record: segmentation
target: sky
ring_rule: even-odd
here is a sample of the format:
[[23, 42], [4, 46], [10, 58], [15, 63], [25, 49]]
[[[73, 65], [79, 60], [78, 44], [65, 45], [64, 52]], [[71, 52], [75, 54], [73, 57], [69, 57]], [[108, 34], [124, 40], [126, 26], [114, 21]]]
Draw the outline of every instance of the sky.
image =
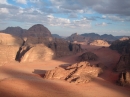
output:
[[36, 24], [42, 24], [50, 30], [52, 34], [58, 34], [62, 36], [68, 36], [74, 33], [82, 34], [83, 33], [92, 33], [92, 32], [100, 34], [100, 35], [105, 34], [110, 34], [118, 36], [123, 35], [130, 35], [130, 0], [0, 0], [0, 30], [2, 30], [8, 27], [13, 27], [18, 26], [25, 29], [29, 29], [32, 26]]

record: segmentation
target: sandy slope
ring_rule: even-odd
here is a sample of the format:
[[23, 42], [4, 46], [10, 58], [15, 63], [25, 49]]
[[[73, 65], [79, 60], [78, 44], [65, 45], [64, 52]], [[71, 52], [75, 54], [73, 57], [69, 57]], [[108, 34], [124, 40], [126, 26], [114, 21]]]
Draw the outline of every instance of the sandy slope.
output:
[[[43, 62], [23, 63], [14, 62], [6, 64], [5, 65], [0, 67], [0, 97], [130, 97], [130, 91], [129, 87], [122, 87], [115, 85], [115, 81], [117, 77], [117, 74], [113, 72], [112, 73], [112, 69], [118, 60], [120, 55], [115, 51], [113, 51], [108, 48], [103, 48], [87, 47], [88, 52], [89, 51], [92, 51], [98, 55], [99, 56], [99, 60], [98, 62], [90, 62], [93, 64], [98, 63], [99, 61], [105, 64], [109, 67], [106, 71], [103, 72], [105, 73], [99, 76], [101, 77], [93, 79], [93, 81], [87, 84], [71, 84], [67, 82], [63, 81], [55, 80], [46, 80], [41, 77], [43, 73], [47, 70], [55, 68], [57, 66], [61, 65], [65, 65], [70, 64], [75, 62], [76, 56], [69, 56], [65, 58], [60, 58], [60, 59]], [[86, 48], [86, 46], [83, 47]]]

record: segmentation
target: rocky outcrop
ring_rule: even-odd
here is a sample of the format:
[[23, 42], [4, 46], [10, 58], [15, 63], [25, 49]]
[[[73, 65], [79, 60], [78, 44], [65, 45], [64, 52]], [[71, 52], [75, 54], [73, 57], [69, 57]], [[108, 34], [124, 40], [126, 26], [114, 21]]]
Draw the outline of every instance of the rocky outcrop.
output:
[[91, 45], [98, 46], [102, 46], [109, 47], [111, 45], [109, 43], [103, 40], [94, 40], [94, 41], [89, 44]]
[[70, 55], [83, 51], [80, 44], [76, 44], [68, 42], [62, 39], [56, 39], [52, 41], [53, 42], [48, 43], [48, 47], [54, 51], [56, 56], [57, 57], [61, 57]]
[[117, 84], [121, 86], [123, 86], [130, 85], [130, 73], [128, 72], [123, 72], [119, 74], [119, 79], [117, 80]]
[[95, 54], [91, 52], [86, 52], [84, 53], [78, 57], [78, 61], [82, 62], [83, 61], [87, 61], [85, 62], [90, 61], [96, 61], [98, 58], [99, 57]]
[[22, 62], [31, 62], [41, 60], [39, 61], [43, 60], [44, 61], [53, 59], [54, 55], [54, 52], [43, 44], [38, 44], [36, 45], [31, 47], [27, 46], [23, 46], [18, 58], [19, 58], [19, 61]]
[[17, 52], [19, 49], [19, 48], [23, 41], [21, 38], [15, 37], [9, 34], [1, 33], [0, 34], [0, 65], [3, 65], [9, 62], [14, 61], [15, 61], [15, 58], [17, 54]]
[[122, 41], [129, 40], [130, 38], [130, 37], [123, 37], [118, 40]]
[[92, 80], [93, 77], [98, 77], [99, 74], [103, 72], [101, 68], [97, 67], [90, 67], [89, 64], [91, 63], [79, 62], [81, 63], [77, 63], [72, 65], [65, 68], [57, 67], [53, 70], [50, 70], [46, 72], [44, 78], [47, 79], [58, 79], [67, 81], [71, 83], [86, 83]]
[[130, 70], [130, 55], [122, 55], [119, 60], [115, 68], [116, 71], [119, 72], [125, 72]]
[[130, 40], [125, 40], [123, 41], [117, 40], [113, 42], [110, 47], [111, 49], [116, 50], [121, 54], [125, 54], [123, 55], [128, 54], [130, 53]]
[[119, 78], [117, 81], [117, 84], [122, 86], [129, 85], [130, 85], [130, 78], [129, 74], [130, 68], [130, 39], [121, 39], [123, 40], [118, 40], [112, 43], [112, 45], [110, 47], [111, 49], [116, 50], [121, 54], [120, 58], [114, 69], [116, 69], [114, 70], [120, 73]]
[[16, 45], [20, 46], [23, 42], [24, 41], [20, 38], [15, 36], [9, 35], [11, 34], [6, 34], [1, 32], [0, 35], [0, 45]]

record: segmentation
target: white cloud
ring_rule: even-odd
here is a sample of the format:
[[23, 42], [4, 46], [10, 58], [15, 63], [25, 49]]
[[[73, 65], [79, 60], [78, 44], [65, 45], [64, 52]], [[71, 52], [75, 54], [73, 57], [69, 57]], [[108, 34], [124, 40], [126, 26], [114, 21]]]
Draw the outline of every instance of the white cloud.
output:
[[27, 0], [14, 0], [18, 3], [23, 4], [27, 4]]
[[0, 4], [8, 4], [7, 0], [0, 0]]
[[0, 13], [2, 14], [3, 13], [8, 14], [9, 12], [7, 8], [0, 8]]
[[96, 26], [106, 26], [108, 24], [104, 22], [101, 23], [96, 23]]

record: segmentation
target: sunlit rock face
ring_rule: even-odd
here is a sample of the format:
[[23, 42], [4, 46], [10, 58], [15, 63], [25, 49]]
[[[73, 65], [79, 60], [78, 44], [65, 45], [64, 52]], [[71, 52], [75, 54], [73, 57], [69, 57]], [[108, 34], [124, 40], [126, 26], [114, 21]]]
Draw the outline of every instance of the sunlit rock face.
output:
[[47, 79], [58, 79], [67, 81], [71, 83], [86, 83], [90, 81], [92, 81], [90, 80], [94, 77], [98, 77], [99, 74], [103, 72], [101, 68], [97, 67], [92, 67], [91, 68], [90, 63], [86, 62], [79, 62], [81, 63], [72, 64], [72, 65], [65, 68], [60, 67], [56, 67], [55, 69], [47, 71], [45, 74], [44, 78]]
[[102, 46], [109, 47], [111, 45], [109, 43], [103, 40], [94, 40], [94, 41], [89, 44], [91, 45], [98, 46]]
[[3, 65], [9, 62], [14, 61], [15, 61], [15, 58], [17, 54], [17, 50], [18, 51], [20, 46], [23, 42], [24, 41], [20, 38], [15, 36], [9, 35], [11, 34], [0, 33], [0, 65]]
[[129, 40], [130, 38], [130, 37], [123, 37], [118, 40], [122, 41]]
[[[21, 52], [20, 62], [32, 62], [38, 60], [43, 60], [44, 61], [53, 59], [54, 55], [54, 53], [51, 49], [47, 47], [43, 44], [38, 44], [34, 46], [29, 48], [23, 47], [23, 51], [22, 51]], [[22, 52], [25, 52], [24, 51], [25, 49], [26, 53], [23, 55], [22, 56]]]
[[20, 38], [15, 36], [9, 35], [11, 34], [0, 33], [0, 45], [16, 45], [20, 46], [23, 42], [24, 41]]

